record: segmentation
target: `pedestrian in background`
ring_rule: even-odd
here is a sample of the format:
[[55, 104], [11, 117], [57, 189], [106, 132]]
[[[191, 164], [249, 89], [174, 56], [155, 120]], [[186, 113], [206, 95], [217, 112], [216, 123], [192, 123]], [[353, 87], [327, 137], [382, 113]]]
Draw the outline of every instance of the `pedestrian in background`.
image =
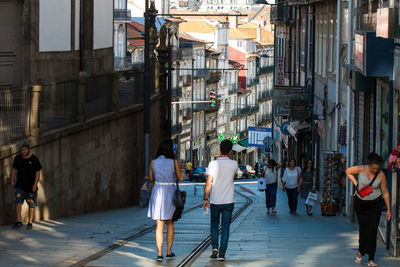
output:
[[[211, 212], [211, 235], [212, 251], [210, 258], [216, 259], [218, 256], [220, 261], [224, 261], [229, 239], [229, 233], [233, 209], [235, 201], [234, 194], [234, 181], [238, 165], [236, 161], [230, 159], [233, 145], [231, 141], [227, 140], [223, 140], [220, 145], [221, 156], [209, 163], [207, 170], [207, 179], [204, 191], [204, 202], [203, 207], [206, 212], [210, 206]], [[219, 228], [221, 215], [222, 215], [221, 224], [222, 229], [220, 247], [218, 242]]]
[[174, 221], [172, 220], [175, 210], [175, 206], [173, 202], [174, 194], [176, 189], [174, 181], [175, 174], [179, 181], [182, 181], [182, 175], [178, 163], [175, 159], [171, 140], [166, 140], [159, 146], [156, 158], [151, 161], [149, 171], [149, 178], [152, 183], [154, 183], [150, 198], [147, 216], [156, 221], [156, 244], [158, 253], [157, 256], [157, 261], [163, 261], [163, 249], [164, 229], [165, 223], [167, 226], [167, 259], [173, 259], [176, 255], [171, 251], [174, 239]]
[[192, 170], [192, 163], [188, 160], [187, 162], [186, 160], [185, 167], [185, 172], [187, 177], [189, 177], [189, 175]]
[[[32, 229], [34, 216], [34, 211], [37, 206], [37, 199], [38, 183], [40, 176], [40, 170], [43, 168], [38, 158], [30, 152], [30, 147], [29, 143], [25, 142], [20, 149], [20, 153], [14, 159], [11, 174], [11, 187], [14, 188], [15, 199], [16, 209], [16, 214], [17, 220], [13, 227], [15, 228], [19, 228], [23, 226], [22, 222], [21, 213], [22, 204], [26, 201], [29, 207], [29, 220], [27, 225], [27, 229]], [[17, 177], [15, 182], [15, 176]]]
[[276, 163], [276, 161], [271, 159], [270, 159], [262, 171], [261, 174], [265, 179], [266, 186], [265, 193], [266, 202], [267, 214], [271, 214], [269, 213], [275, 214], [277, 213], [275, 209], [276, 205], [277, 182], [277, 173], [278, 169], [283, 165], [280, 163]]
[[[362, 262], [362, 257], [366, 254], [368, 254], [368, 266], [377, 266], [374, 260], [377, 240], [377, 232], [382, 210], [385, 204], [387, 209], [386, 219], [389, 221], [391, 217], [391, 211], [390, 200], [385, 173], [379, 170], [383, 162], [382, 158], [377, 153], [369, 153], [367, 160], [368, 165], [364, 165], [351, 167], [346, 170], [346, 174], [348, 178], [354, 185], [357, 190], [353, 199], [354, 201], [354, 208], [358, 219], [359, 229], [359, 250], [355, 262], [361, 264]], [[366, 193], [362, 189], [367, 186], [373, 188]], [[358, 181], [354, 176], [358, 174]]]
[[[305, 199], [307, 199], [309, 192], [313, 192], [313, 194], [316, 190], [316, 173], [313, 167], [313, 161], [311, 160], [307, 160], [305, 167], [301, 173], [302, 182], [301, 185], [300, 192], [300, 196]], [[306, 208], [306, 214], [310, 216], [312, 215], [312, 205], [305, 204]]]
[[290, 210], [290, 214], [295, 215], [297, 215], [297, 211], [298, 195], [300, 190], [301, 182], [301, 175], [300, 177], [301, 170], [300, 168], [296, 166], [296, 162], [293, 158], [289, 162], [289, 167], [285, 169], [282, 179], [282, 189], [284, 193], [286, 191], [288, 198], [288, 205]]

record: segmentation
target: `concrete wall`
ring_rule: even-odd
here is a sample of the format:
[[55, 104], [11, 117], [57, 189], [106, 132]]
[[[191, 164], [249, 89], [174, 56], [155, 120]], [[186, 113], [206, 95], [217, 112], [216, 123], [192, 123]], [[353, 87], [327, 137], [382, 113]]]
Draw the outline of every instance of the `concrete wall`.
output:
[[[42, 220], [110, 209], [138, 204], [139, 192], [143, 177], [143, 107], [139, 105], [117, 113], [112, 113], [92, 119], [84, 123], [61, 129], [36, 138], [31, 138], [32, 151], [40, 160], [43, 166], [42, 174], [39, 183], [38, 199], [39, 205], [35, 213], [35, 220]], [[19, 149], [19, 144], [8, 146], [3, 146], [0, 155], [0, 225], [9, 224], [15, 222], [14, 199], [13, 190], [10, 186], [10, 174], [13, 160]], [[151, 109], [151, 153], [149, 157], [153, 158], [161, 140], [160, 121], [160, 98], [155, 97], [152, 102]], [[27, 204], [23, 205], [23, 222], [27, 221]]]

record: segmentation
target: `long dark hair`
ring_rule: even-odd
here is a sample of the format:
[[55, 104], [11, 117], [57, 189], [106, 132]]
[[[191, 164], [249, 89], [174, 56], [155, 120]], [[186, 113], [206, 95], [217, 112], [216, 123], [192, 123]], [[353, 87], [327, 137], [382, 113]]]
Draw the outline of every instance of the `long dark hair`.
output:
[[173, 150], [173, 142], [169, 139], [164, 139], [164, 140], [160, 145], [157, 151], [157, 153], [156, 158], [157, 158], [162, 155], [166, 157], [167, 158], [171, 159], [175, 159], [175, 156]]
[[275, 168], [275, 167], [277, 164], [275, 160], [271, 159], [268, 161], [268, 164], [271, 164], [271, 167], [274, 168]]
[[[308, 164], [310, 161], [313, 162], [311, 159], [308, 159], [305, 164], [302, 172], [306, 172], [308, 168]], [[314, 172], [314, 168], [315, 167], [311, 166], [311, 170], [309, 171]]]

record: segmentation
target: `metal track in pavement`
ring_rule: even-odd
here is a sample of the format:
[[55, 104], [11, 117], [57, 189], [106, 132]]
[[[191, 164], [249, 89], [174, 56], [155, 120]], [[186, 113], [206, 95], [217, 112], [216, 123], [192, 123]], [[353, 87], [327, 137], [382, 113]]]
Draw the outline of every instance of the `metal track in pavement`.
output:
[[[115, 249], [125, 245], [126, 244], [130, 241], [138, 238], [152, 231], [156, 228], [156, 224], [146, 228], [122, 240], [114, 242], [113, 244], [106, 248], [95, 253], [90, 256], [79, 261], [74, 264], [70, 265], [70, 267], [79, 267], [87, 265], [87, 264], [96, 260], [102, 257], [110, 252]], [[192, 207], [183, 211], [185, 212], [183, 213], [187, 213], [195, 209], [202, 207], [202, 204], [200, 204]]]
[[[194, 261], [197, 257], [199, 255], [211, 244], [211, 235], [210, 235], [202, 241], [197, 247], [180, 262], [177, 266], [178, 267], [190, 266]], [[231, 222], [235, 221], [241, 214], [245, 210], [253, 203], [252, 199], [245, 195], [237, 191], [235, 192], [240, 195], [245, 198], [246, 198], [246, 203], [243, 205], [236, 211], [235, 212], [232, 217]], [[219, 232], [221, 232], [221, 228], [220, 226]]]

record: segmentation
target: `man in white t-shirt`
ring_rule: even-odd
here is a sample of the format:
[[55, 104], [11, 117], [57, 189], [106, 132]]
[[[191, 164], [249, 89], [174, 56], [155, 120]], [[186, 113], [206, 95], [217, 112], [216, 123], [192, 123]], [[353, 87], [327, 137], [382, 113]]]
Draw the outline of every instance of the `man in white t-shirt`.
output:
[[[229, 232], [232, 214], [234, 207], [235, 198], [234, 197], [234, 180], [236, 176], [238, 165], [236, 161], [230, 159], [233, 143], [228, 140], [223, 140], [220, 144], [221, 156], [215, 160], [210, 162], [207, 171], [207, 181], [204, 190], [204, 202], [203, 206], [206, 211], [210, 206], [211, 212], [211, 231], [212, 253], [210, 257], [214, 259], [218, 256], [220, 260], [224, 262], [229, 238]], [[222, 224], [221, 243], [218, 250], [218, 228], [219, 228], [221, 213], [222, 215]]]

